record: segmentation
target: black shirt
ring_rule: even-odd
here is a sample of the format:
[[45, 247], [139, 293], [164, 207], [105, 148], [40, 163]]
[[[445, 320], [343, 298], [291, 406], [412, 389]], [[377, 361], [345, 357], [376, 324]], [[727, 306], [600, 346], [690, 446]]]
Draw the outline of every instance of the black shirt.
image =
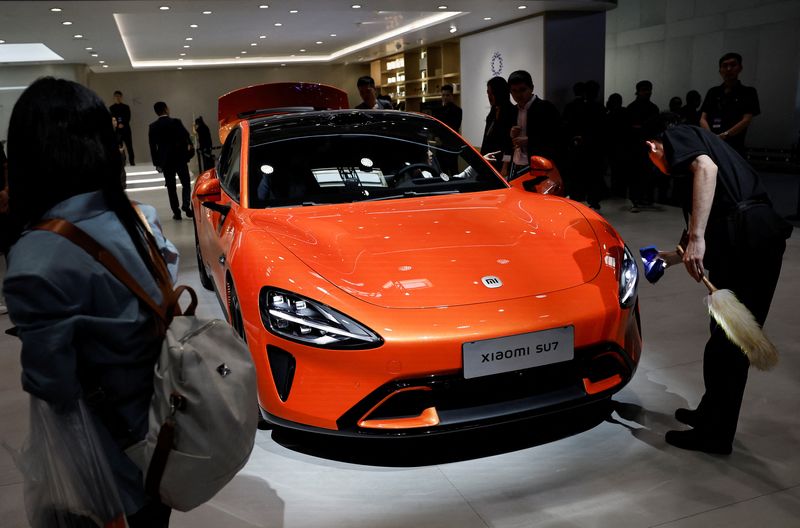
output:
[[116, 118], [118, 124], [121, 124], [128, 128], [131, 117], [131, 112], [129, 106], [123, 103], [115, 103], [108, 108], [112, 116]]
[[[730, 244], [728, 220], [738, 204], [751, 200], [768, 200], [766, 189], [757, 173], [731, 146], [711, 132], [699, 127], [688, 125], [679, 125], [665, 131], [663, 139], [664, 150], [667, 163], [670, 168], [670, 175], [676, 177], [693, 177], [689, 166], [698, 156], [707, 155], [718, 166], [717, 181], [705, 236], [709, 255], [715, 257]], [[685, 186], [687, 195], [681, 198], [685, 212], [690, 212], [692, 200], [692, 185]]]
[[[745, 114], [750, 114], [754, 116], [760, 114], [760, 107], [756, 88], [743, 86], [738, 80], [729, 93], [725, 93], [725, 84], [713, 87], [708, 91], [701, 108], [701, 112], [706, 112], [708, 125], [713, 133], [718, 134], [728, 130], [742, 119]], [[744, 152], [746, 129], [740, 133], [729, 137], [728, 142], [739, 152]]]

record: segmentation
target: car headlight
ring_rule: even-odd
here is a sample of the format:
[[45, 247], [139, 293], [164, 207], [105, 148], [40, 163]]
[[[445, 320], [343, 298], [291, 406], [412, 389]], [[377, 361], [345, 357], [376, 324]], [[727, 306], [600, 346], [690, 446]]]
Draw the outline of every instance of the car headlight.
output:
[[349, 317], [323, 304], [293, 293], [282, 290], [263, 288], [260, 295], [260, 310], [262, 321], [266, 329], [284, 338], [317, 347], [340, 349], [362, 349], [380, 346], [383, 342], [382, 338], [368, 328]]
[[633, 303], [636, 297], [638, 284], [638, 267], [636, 261], [626, 245], [624, 246], [622, 263], [619, 269], [618, 281], [619, 287], [619, 299], [620, 305], [624, 308], [629, 308]]

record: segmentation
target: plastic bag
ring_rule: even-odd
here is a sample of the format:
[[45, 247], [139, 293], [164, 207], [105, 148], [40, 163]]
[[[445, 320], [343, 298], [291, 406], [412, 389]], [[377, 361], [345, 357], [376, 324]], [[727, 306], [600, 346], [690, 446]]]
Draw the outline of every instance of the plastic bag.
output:
[[76, 528], [90, 527], [127, 528], [124, 511], [117, 489], [115, 481], [98, 436], [92, 417], [82, 400], [64, 410], [55, 408], [43, 400], [30, 396], [30, 433], [21, 451], [12, 453], [17, 466], [24, 476], [24, 497], [28, 520], [32, 528]]

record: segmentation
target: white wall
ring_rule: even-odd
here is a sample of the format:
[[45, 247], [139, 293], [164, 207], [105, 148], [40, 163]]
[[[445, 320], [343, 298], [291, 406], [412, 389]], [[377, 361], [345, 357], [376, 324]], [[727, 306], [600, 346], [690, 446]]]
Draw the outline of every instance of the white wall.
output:
[[170, 109], [170, 116], [181, 119], [189, 132], [196, 116], [202, 116], [212, 131], [212, 139], [216, 146], [219, 142], [216, 133], [218, 97], [230, 91], [247, 86], [270, 82], [318, 82], [335, 86], [348, 92], [352, 107], [360, 101], [355, 84], [359, 76], [369, 74], [369, 64], [342, 65], [286, 66], [215, 69], [194, 69], [159, 71], [140, 71], [125, 73], [108, 73], [90, 74], [89, 87], [96, 91], [109, 105], [113, 103], [113, 92], [118, 89], [124, 93], [123, 101], [131, 107], [132, 116], [131, 123], [137, 164], [149, 162], [148, 127], [157, 117], [153, 110], [153, 104], [158, 101], [165, 101]]
[[787, 147], [797, 141], [800, 119], [800, 0], [620, 0], [617, 8], [607, 12], [605, 94], [620, 92], [626, 105], [634, 99], [634, 87], [637, 80], [648, 79], [654, 83], [653, 101], [662, 109], [666, 109], [670, 98], [676, 95], [684, 99], [687, 91], [697, 89], [704, 98], [708, 88], [722, 83], [718, 72], [718, 59], [726, 52], [733, 51], [743, 55], [743, 70], [740, 79], [743, 83], [757, 88], [762, 112], [753, 122], [747, 136], [748, 146]]
[[[483, 135], [486, 116], [490, 110], [486, 92], [486, 82], [495, 75], [507, 78], [511, 72], [521, 69], [530, 72], [533, 78], [535, 94], [542, 96], [545, 92], [546, 82], [544, 74], [544, 18], [539, 16], [524, 21], [462, 38], [460, 42], [461, 88], [461, 105], [463, 110], [462, 135], [474, 145], [480, 145]], [[491, 71], [494, 64], [495, 72]]]
[[86, 65], [68, 64], [53, 64], [51, 65], [9, 66], [2, 66], [2, 75], [0, 75], [0, 140], [5, 141], [7, 137], [8, 124], [13, 107], [19, 97], [26, 87], [40, 77], [51, 76], [71, 80], [85, 84], [88, 72]]

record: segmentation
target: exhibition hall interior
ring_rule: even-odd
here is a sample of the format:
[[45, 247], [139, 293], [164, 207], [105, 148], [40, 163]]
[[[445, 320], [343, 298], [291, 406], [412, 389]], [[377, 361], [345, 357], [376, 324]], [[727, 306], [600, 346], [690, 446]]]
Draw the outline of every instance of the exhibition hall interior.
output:
[[[261, 414], [250, 457], [234, 478], [209, 500], [188, 511], [172, 510], [168, 526], [183, 528], [604, 528], [799, 527], [800, 518], [800, 332], [800, 233], [800, 2], [793, 0], [456, 0], [388, 2], [384, 0], [68, 1], [0, 1], [0, 138], [7, 152], [12, 109], [28, 86], [45, 76], [67, 79], [93, 90], [107, 106], [125, 104], [128, 131], [118, 135], [128, 198], [155, 207], [163, 234], [178, 249], [177, 280], [197, 292], [196, 316], [228, 320], [253, 353]], [[727, 336], [746, 328], [770, 341], [778, 352], [778, 363], [764, 370], [750, 366], [731, 449], [683, 449], [664, 439], [668, 431], [689, 429], [674, 411], [697, 408], [716, 367], [703, 361], [711, 323], [709, 290], [680, 264], [659, 269], [639, 249], [674, 250], [688, 224], [679, 194], [687, 182], [661, 174], [646, 158], [662, 143], [645, 142], [631, 114], [646, 101], [690, 124], [702, 114], [720, 142], [746, 129], [746, 144], [736, 154], [757, 172], [780, 224], [792, 226], [766, 323], [734, 323]], [[31, 490], [21, 450], [30, 431], [30, 396], [22, 387], [21, 345], [13, 303], [3, 300], [0, 331], [0, 525], [11, 528], [30, 526]], [[542, 136], [565, 138], [564, 150], [549, 160], [526, 157], [523, 145], [501, 160], [481, 149], [499, 116], [487, 95], [487, 81], [529, 71], [535, 97], [548, 101], [561, 117]], [[183, 125], [197, 153], [187, 161], [195, 206], [170, 200], [152, 136], [160, 100]], [[735, 70], [740, 86], [751, 88], [747, 124], [720, 127], [711, 101]], [[574, 123], [576, 100], [600, 109], [602, 127], [611, 122], [613, 93], [628, 110], [624, 131]], [[498, 366], [522, 341], [569, 346], [569, 355]], [[288, 198], [277, 198], [284, 167], [306, 172], [316, 194], [286, 186]], [[746, 255], [756, 284], [762, 253], [739, 248], [730, 255]], [[577, 397], [560, 380], [583, 369]], [[390, 116], [372, 110], [376, 94], [388, 101]], [[533, 144], [531, 117], [513, 107]], [[202, 121], [210, 128], [211, 148], [201, 146]], [[531, 168], [505, 182], [520, 166], [519, 152]], [[373, 93], [357, 82], [367, 75], [375, 81]], [[733, 257], [716, 269], [740, 269]], [[689, 109], [693, 90], [704, 100]], [[290, 96], [275, 83], [293, 83]], [[316, 99], [301, 100], [313, 84]], [[730, 306], [716, 306], [719, 321]]]

